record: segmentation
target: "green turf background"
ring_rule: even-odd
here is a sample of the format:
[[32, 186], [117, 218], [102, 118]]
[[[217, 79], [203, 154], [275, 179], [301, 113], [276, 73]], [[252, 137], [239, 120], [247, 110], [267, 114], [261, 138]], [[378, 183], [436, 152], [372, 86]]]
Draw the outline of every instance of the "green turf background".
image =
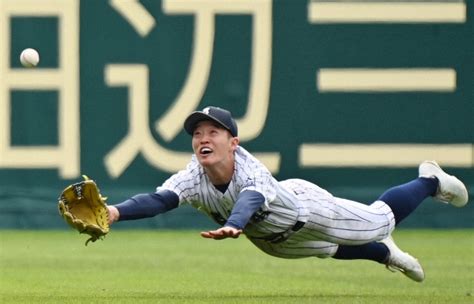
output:
[[359, 303], [363, 304], [404, 303], [474, 303], [474, 235], [472, 230], [410, 230], [396, 231], [394, 237], [401, 248], [417, 257], [425, 268], [426, 280], [422, 283], [416, 283], [406, 278], [402, 274], [388, 272], [384, 266], [369, 261], [342, 261], [312, 258], [296, 260], [284, 260], [265, 255], [243, 237], [236, 240], [217, 241], [202, 239], [197, 231], [112, 231], [105, 240], [83, 246], [87, 237], [72, 231], [22, 231], [2, 230], [0, 236], [0, 302], [5, 303], [234, 303]]

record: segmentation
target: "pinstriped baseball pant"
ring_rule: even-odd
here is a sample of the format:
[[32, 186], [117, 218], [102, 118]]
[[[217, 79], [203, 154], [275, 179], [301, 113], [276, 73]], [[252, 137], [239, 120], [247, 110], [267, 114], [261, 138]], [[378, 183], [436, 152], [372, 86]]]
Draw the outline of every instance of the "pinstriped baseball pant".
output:
[[295, 233], [288, 239], [281, 243], [271, 243], [266, 241], [249, 238], [258, 248], [273, 256], [284, 258], [301, 258], [314, 256], [324, 258], [333, 256], [336, 252], [339, 245], [358, 245], [381, 240], [389, 236], [395, 227], [395, 219], [391, 209], [385, 202], [377, 201], [372, 204], [368, 205], [345, 199], [335, 197], [323, 189], [309, 182], [298, 179], [292, 179], [284, 182], [286, 187], [291, 188], [296, 194], [300, 202], [308, 209], [310, 216], [305, 226]]

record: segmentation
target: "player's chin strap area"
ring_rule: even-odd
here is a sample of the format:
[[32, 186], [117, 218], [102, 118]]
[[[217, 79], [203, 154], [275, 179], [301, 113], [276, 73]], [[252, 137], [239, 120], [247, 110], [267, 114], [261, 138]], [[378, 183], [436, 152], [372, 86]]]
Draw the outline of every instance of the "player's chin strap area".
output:
[[257, 239], [261, 239], [271, 243], [280, 243], [285, 241], [286, 240], [293, 234], [300, 230], [306, 223], [301, 221], [297, 221], [294, 226], [284, 232], [272, 234], [261, 238], [257, 238]]

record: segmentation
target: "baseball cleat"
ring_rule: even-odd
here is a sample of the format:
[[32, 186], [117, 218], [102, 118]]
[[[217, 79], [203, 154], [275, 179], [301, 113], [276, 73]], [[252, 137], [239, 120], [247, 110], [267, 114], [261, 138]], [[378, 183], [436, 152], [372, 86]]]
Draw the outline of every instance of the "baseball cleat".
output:
[[439, 182], [438, 188], [434, 198], [439, 201], [448, 204], [450, 204], [456, 207], [462, 207], [467, 204], [468, 200], [468, 193], [466, 188], [464, 184], [457, 178], [455, 176], [449, 175], [441, 169], [441, 167], [434, 161], [424, 161], [419, 167], [419, 177], [431, 178], [436, 177]]
[[393, 272], [397, 270], [401, 272], [406, 276], [411, 279], [417, 282], [422, 282], [425, 277], [424, 272], [421, 265], [417, 259], [407, 253], [400, 250], [394, 242], [392, 237], [390, 236], [385, 239], [381, 240], [381, 243], [385, 244], [389, 250], [389, 255], [385, 264], [388, 269]]

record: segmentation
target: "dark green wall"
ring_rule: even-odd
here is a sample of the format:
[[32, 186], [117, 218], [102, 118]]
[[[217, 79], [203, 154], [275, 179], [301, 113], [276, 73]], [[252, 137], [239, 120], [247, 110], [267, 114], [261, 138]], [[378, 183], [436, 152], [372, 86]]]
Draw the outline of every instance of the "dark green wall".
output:
[[[255, 0], [256, 6], [270, 2], [271, 50], [269, 100], [265, 123], [260, 134], [243, 141], [243, 146], [254, 152], [273, 152], [280, 156], [280, 165], [276, 176], [280, 179], [295, 177], [308, 179], [326, 188], [335, 195], [370, 203], [387, 188], [417, 177], [416, 164], [401, 166], [300, 166], [299, 149], [303, 143], [358, 144], [461, 144], [467, 147], [470, 160], [461, 165], [448, 165], [447, 170], [461, 177], [470, 189], [474, 188], [473, 150], [474, 134], [474, 83], [472, 3], [467, 1], [467, 20], [462, 22], [327, 24], [316, 24], [308, 22], [308, 1], [292, 0], [267, 2]], [[107, 1], [83, 0], [69, 2], [78, 18], [77, 55], [66, 60], [78, 60], [77, 76], [79, 109], [79, 138], [80, 171], [74, 176], [62, 176], [58, 168], [38, 168], [25, 162], [23, 166], [0, 166], [0, 228], [61, 228], [66, 227], [56, 210], [56, 197], [65, 186], [86, 174], [95, 179], [111, 203], [118, 202], [138, 192], [151, 192], [171, 174], [153, 165], [141, 154], [118, 176], [111, 176], [104, 162], [106, 155], [126, 136], [129, 126], [128, 90], [125, 86], [113, 87], [107, 84], [104, 74], [107, 66], [121, 64], [138, 64], [147, 66], [149, 73], [149, 97], [148, 126], [155, 142], [170, 151], [190, 152], [190, 138], [183, 131], [167, 141], [155, 128], [155, 124], [175, 102], [186, 81], [194, 48], [194, 17], [190, 14], [172, 14], [164, 12], [161, 1], [145, 0], [139, 1], [157, 23], [145, 36], [141, 36]], [[255, 20], [247, 13], [237, 14], [220, 14], [216, 15], [212, 62], [199, 108], [212, 104], [228, 108], [240, 119], [246, 114], [251, 81], [251, 70], [267, 58], [258, 58], [252, 63], [252, 31]], [[455, 88], [450, 90], [363, 92], [321, 92], [316, 85], [318, 71], [325, 68], [415, 68], [450, 69], [456, 72]], [[12, 108], [7, 114], [11, 121], [10, 146], [54, 146], [59, 144], [60, 93], [53, 88], [36, 88], [33, 82], [30, 89], [12, 88], [7, 95]], [[10, 51], [0, 56], [9, 59], [0, 79], [4, 84], [9, 75], [6, 70], [24, 70], [17, 59], [22, 49], [32, 46], [40, 51], [41, 63], [35, 70], [58, 69], [62, 23], [54, 16], [33, 16], [30, 12], [24, 16], [11, 16], [8, 36], [0, 36], [0, 44], [10, 43]], [[474, 209], [472, 203], [462, 210], [427, 201], [403, 227], [474, 227]], [[175, 212], [139, 222], [122, 224], [121, 227], [196, 227], [214, 225], [189, 207]], [[2, 17], [6, 11], [5, 6], [0, 6]]]

